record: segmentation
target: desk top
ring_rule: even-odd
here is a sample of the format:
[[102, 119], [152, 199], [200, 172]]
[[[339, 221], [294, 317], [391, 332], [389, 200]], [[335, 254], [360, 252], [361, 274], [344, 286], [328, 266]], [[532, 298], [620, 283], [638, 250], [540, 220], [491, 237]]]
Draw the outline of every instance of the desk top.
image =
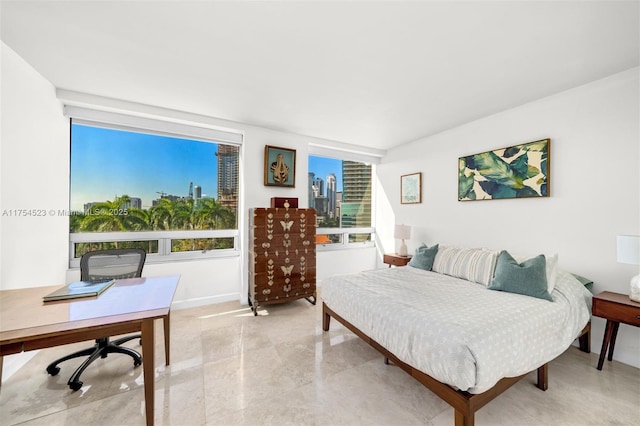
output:
[[180, 277], [176, 276], [148, 277], [118, 280], [114, 285], [98, 297], [92, 297], [44, 303], [42, 297], [62, 286], [52, 286], [0, 291], [0, 341], [4, 343], [22, 339], [26, 336], [42, 335], [107, 324], [114, 324], [164, 316], [168, 314]]

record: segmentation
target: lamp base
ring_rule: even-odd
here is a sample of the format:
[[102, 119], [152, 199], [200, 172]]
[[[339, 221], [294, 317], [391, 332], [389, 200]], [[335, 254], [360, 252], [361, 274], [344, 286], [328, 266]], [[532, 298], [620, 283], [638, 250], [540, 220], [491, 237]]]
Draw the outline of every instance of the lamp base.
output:
[[629, 294], [630, 299], [636, 302], [640, 302], [640, 275], [636, 275], [631, 279], [630, 286], [630, 296]]
[[403, 238], [400, 246], [398, 254], [401, 256], [407, 256], [407, 247], [404, 240]]

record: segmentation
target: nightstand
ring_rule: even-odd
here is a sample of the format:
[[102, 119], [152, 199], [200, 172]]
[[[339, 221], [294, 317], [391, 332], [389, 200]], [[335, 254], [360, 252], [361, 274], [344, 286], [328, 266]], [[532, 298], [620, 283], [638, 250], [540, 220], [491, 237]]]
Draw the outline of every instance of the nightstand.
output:
[[615, 345], [618, 329], [621, 322], [633, 326], [640, 327], [640, 304], [629, 299], [628, 295], [605, 291], [593, 297], [592, 302], [592, 314], [607, 320], [604, 336], [597, 369], [602, 370], [605, 355], [608, 349], [608, 360], [611, 361]]
[[384, 254], [383, 259], [383, 263], [388, 264], [390, 269], [392, 265], [395, 266], [403, 266], [407, 265], [410, 261], [412, 257], [411, 255], [402, 256], [398, 254], [394, 253], [392, 254]]

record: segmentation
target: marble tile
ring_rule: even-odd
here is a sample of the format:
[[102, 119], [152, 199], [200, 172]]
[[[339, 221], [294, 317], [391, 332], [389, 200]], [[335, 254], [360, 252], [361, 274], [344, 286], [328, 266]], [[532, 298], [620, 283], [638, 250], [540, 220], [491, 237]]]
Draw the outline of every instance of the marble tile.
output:
[[[171, 366], [164, 366], [164, 347], [161, 321], [156, 323], [156, 405], [155, 422], [159, 425], [452, 425], [454, 416], [452, 408], [396, 366], [383, 364], [383, 356], [334, 320], [328, 333], [321, 330], [321, 308], [300, 300], [292, 303], [259, 307], [259, 317], [254, 317], [250, 309], [235, 302], [175, 311], [171, 315]], [[133, 367], [130, 358], [115, 354], [96, 362], [86, 370], [82, 378], [85, 385], [78, 393], [70, 391], [65, 382], [81, 360], [67, 361], [57, 377], [48, 376], [44, 367], [54, 359], [92, 344], [88, 342], [42, 350], [4, 382], [0, 390], [0, 425], [145, 425], [142, 369]], [[573, 346], [550, 364], [549, 388], [545, 393], [535, 387], [536, 374], [531, 374], [475, 414], [476, 425], [640, 425], [640, 370], [617, 362], [607, 362], [602, 372], [596, 369], [597, 354], [584, 354]], [[140, 350], [135, 339], [126, 345]]]

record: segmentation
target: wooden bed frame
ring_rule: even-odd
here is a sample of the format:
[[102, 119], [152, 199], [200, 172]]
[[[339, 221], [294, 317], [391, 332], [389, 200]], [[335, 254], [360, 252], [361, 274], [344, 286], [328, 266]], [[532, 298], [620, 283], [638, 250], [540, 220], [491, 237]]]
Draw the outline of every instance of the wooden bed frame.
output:
[[[401, 361], [393, 354], [333, 311], [323, 302], [323, 330], [328, 332], [331, 316], [339, 322], [385, 356], [385, 361], [390, 360], [454, 408], [455, 420], [455, 426], [474, 426], [474, 413], [527, 375], [528, 373], [518, 377], [501, 379], [494, 387], [480, 394], [473, 394], [463, 391], [456, 390], [450, 386], [439, 381]], [[544, 391], [548, 388], [548, 365], [546, 363], [537, 369], [537, 387]], [[580, 337], [580, 349], [585, 352], [590, 352], [589, 336], [590, 322], [582, 331]]]

